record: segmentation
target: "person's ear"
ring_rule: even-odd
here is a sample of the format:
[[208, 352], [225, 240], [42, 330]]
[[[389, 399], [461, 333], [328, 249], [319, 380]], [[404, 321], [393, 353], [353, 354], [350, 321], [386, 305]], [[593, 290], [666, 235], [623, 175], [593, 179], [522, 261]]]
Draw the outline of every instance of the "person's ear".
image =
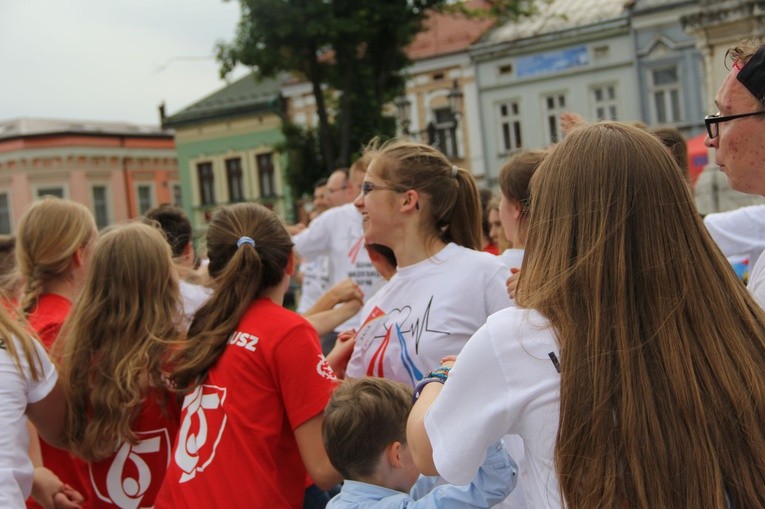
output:
[[522, 213], [522, 206], [520, 202], [515, 200], [513, 200], [510, 205], [512, 217], [517, 220], [521, 217]]
[[79, 246], [72, 255], [72, 261], [73, 267], [78, 268], [84, 265], [84, 254], [85, 246]]
[[420, 210], [420, 200], [419, 195], [417, 191], [413, 189], [409, 189], [403, 193], [403, 201], [400, 210], [403, 212], [407, 212], [413, 210]]
[[190, 240], [185, 246], [182, 251], [181, 256], [182, 261], [184, 265], [193, 266], [195, 258], [193, 245]]
[[401, 450], [402, 446], [401, 442], [397, 441], [389, 445], [386, 449], [386, 456], [388, 461], [390, 465], [396, 468], [400, 468], [404, 466], [401, 460]]
[[289, 254], [287, 265], [285, 269], [285, 274], [292, 277], [295, 271], [295, 267], [296, 263], [294, 251]]

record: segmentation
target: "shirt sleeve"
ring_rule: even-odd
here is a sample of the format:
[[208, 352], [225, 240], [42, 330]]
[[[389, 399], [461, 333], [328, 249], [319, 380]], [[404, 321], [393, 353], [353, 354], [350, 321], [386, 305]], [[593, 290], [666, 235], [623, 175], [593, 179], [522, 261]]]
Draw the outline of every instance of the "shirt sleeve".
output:
[[[36, 354], [40, 361], [37, 367], [41, 367], [39, 380], [33, 380], [29, 371], [29, 364], [36, 361], [36, 359], [28, 359], [23, 364], [26, 372], [25, 374], [29, 382], [29, 388], [27, 394], [27, 399], [29, 403], [35, 403], [40, 401], [46, 397], [53, 389], [58, 379], [58, 375], [43, 346], [37, 340], [32, 340]], [[17, 352], [20, 347], [19, 342], [14, 338], [17, 343]]]
[[491, 507], [503, 501], [515, 487], [517, 480], [517, 466], [507, 452], [501, 441], [489, 447], [486, 453], [486, 459], [479, 469], [477, 474], [469, 485], [436, 484], [440, 478], [421, 476], [410, 493], [414, 502], [407, 507], [414, 509], [438, 508], [443, 509], [475, 508], [477, 509]]
[[755, 205], [734, 210], [710, 214], [704, 217], [704, 223], [713, 239], [726, 257], [737, 255], [749, 255], [756, 258], [765, 246], [765, 205]]
[[337, 383], [335, 375], [320, 350], [318, 337], [315, 330], [306, 321], [293, 328], [274, 349], [275, 376], [285, 407], [288, 419], [293, 430], [323, 411]]
[[331, 222], [332, 214], [328, 214], [331, 210], [321, 214], [313, 220], [308, 227], [292, 237], [295, 249], [300, 256], [308, 259], [323, 255], [330, 255], [331, 245]]
[[486, 308], [489, 315], [513, 305], [513, 304], [507, 292], [506, 282], [510, 275], [509, 269], [501, 263], [500, 265], [486, 284], [484, 295]]
[[485, 325], [476, 332], [463, 349], [440, 394], [425, 416], [424, 425], [432, 446], [434, 463], [439, 474], [452, 484], [468, 484], [484, 461], [487, 448], [508, 433], [514, 422], [509, 409], [511, 405], [507, 399], [509, 392], [506, 380], [490, 341], [488, 329]]

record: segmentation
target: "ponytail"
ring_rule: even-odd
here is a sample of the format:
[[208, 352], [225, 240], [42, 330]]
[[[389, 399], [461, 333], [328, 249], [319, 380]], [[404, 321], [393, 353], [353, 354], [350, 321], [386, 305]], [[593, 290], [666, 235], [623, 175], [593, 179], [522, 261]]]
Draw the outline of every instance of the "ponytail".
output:
[[481, 245], [481, 224], [482, 212], [478, 192], [473, 177], [468, 171], [454, 166], [446, 156], [431, 146], [397, 140], [382, 146], [374, 139], [365, 150], [365, 156], [379, 160], [379, 176], [394, 189], [413, 189], [428, 198], [425, 202], [430, 220], [426, 227], [431, 235], [435, 235], [444, 242], [452, 242], [471, 249], [479, 249]]
[[251, 203], [241, 203], [219, 209], [211, 222], [207, 234], [207, 242], [209, 261], [208, 271], [214, 282], [214, 293], [196, 313], [188, 333], [189, 341], [178, 353], [174, 362], [173, 380], [178, 390], [185, 392], [198, 385], [226, 348], [227, 342], [252, 302], [267, 290], [281, 283], [284, 277], [292, 250], [292, 243], [288, 234], [275, 214], [262, 206]]

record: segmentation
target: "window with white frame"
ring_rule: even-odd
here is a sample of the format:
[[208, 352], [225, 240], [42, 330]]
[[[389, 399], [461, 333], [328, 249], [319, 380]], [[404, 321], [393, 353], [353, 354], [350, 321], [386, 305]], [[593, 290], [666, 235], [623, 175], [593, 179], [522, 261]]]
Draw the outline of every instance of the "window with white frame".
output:
[[200, 202], [203, 206], [215, 204], [214, 181], [214, 177], [211, 162], [204, 162], [197, 164], [197, 174], [200, 193]]
[[457, 124], [454, 115], [450, 107], [433, 109], [434, 129], [429, 129], [429, 143], [440, 151], [450, 159], [454, 159], [458, 158], [458, 154], [456, 130]]
[[547, 95], [542, 97], [544, 114], [544, 122], [545, 140], [547, 144], [553, 144], [561, 140], [560, 121], [560, 115], [567, 110], [567, 102], [565, 93], [558, 93]]
[[268, 197], [276, 195], [276, 187], [273, 157], [273, 153], [264, 153], [256, 155], [256, 161], [258, 169], [261, 197]]
[[522, 148], [521, 121], [520, 110], [518, 101], [509, 101], [498, 105], [500, 142], [500, 149], [502, 153], [508, 153]]
[[107, 196], [108, 188], [104, 185], [95, 185], [91, 187], [92, 193], [93, 212], [97, 228], [101, 230], [109, 225], [109, 214]]
[[229, 202], [240, 202], [244, 200], [244, 191], [242, 175], [242, 171], [241, 158], [232, 158], [225, 161], [227, 179], [229, 195]]
[[592, 108], [593, 106], [592, 118], [599, 120], [610, 120], [615, 121], [618, 117], [618, 103], [616, 91], [616, 86], [613, 84], [596, 85], [591, 88]]
[[650, 71], [649, 84], [649, 101], [651, 106], [653, 122], [657, 124], [672, 124], [682, 122], [681, 92], [678, 66], [668, 66], [654, 69]]
[[139, 184], [137, 187], [138, 213], [141, 215], [145, 214], [153, 205], [152, 186], [148, 184]]
[[9, 197], [8, 193], [0, 193], [0, 234], [11, 234], [11, 221], [10, 204]]
[[45, 196], [53, 196], [64, 199], [65, 195], [64, 188], [60, 186], [46, 186], [37, 188], [37, 195], [39, 199]]

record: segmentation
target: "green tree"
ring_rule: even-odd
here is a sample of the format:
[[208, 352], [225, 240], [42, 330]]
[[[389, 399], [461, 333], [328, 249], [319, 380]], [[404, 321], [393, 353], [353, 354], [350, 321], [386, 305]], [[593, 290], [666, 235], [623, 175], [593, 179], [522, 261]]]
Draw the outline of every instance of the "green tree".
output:
[[[326, 173], [339, 166], [348, 166], [355, 151], [374, 136], [391, 137], [395, 132], [395, 120], [383, 115], [384, 106], [402, 93], [405, 82], [403, 72], [410, 63], [405, 50], [422, 28], [428, 9], [448, 9], [474, 16], [514, 16], [529, 11], [530, 0], [501, 0], [485, 1], [482, 9], [467, 8], [463, 3], [447, 0], [240, 0], [241, 18], [233, 42], [218, 44], [216, 51], [223, 76], [239, 63], [253, 68], [259, 77], [273, 77], [287, 72], [311, 83], [319, 123], [315, 135], [285, 121], [286, 146], [301, 153], [303, 172], [310, 165], [315, 165]], [[298, 146], [313, 137], [319, 148], [317, 160], [309, 163], [308, 157], [317, 151]], [[304, 182], [290, 181], [296, 194], [309, 191]], [[296, 178], [297, 168], [287, 172]]]

